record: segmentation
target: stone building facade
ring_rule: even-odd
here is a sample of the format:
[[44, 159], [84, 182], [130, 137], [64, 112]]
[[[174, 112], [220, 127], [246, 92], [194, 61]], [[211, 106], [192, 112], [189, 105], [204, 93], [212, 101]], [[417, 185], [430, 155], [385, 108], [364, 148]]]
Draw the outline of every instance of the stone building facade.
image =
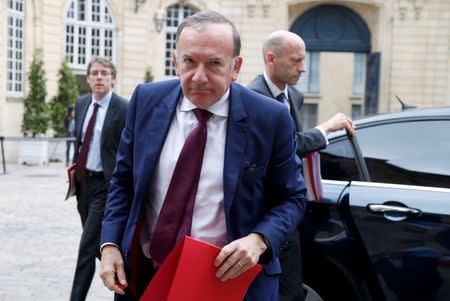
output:
[[[340, 111], [356, 117], [366, 114], [401, 110], [396, 95], [405, 102], [421, 107], [450, 106], [449, 49], [450, 31], [450, 1], [446, 0], [273, 0], [86, 0], [0, 0], [0, 136], [20, 136], [23, 108], [23, 99], [28, 89], [26, 76], [35, 49], [42, 48], [47, 79], [48, 100], [57, 93], [57, 71], [62, 61], [67, 58], [72, 69], [77, 75], [80, 91], [87, 91], [85, 80], [85, 69], [91, 55], [96, 54], [110, 57], [118, 68], [115, 92], [129, 98], [135, 86], [144, 80], [145, 70], [151, 70], [155, 80], [161, 80], [175, 76], [171, 61], [176, 27], [183, 18], [199, 10], [217, 10], [231, 19], [241, 33], [244, 63], [237, 81], [245, 85], [264, 70], [261, 49], [263, 39], [275, 29], [287, 29], [298, 33], [306, 40], [308, 70], [297, 85], [306, 95], [303, 111], [305, 127], [311, 127]], [[15, 160], [14, 154], [9, 152], [8, 159]]]

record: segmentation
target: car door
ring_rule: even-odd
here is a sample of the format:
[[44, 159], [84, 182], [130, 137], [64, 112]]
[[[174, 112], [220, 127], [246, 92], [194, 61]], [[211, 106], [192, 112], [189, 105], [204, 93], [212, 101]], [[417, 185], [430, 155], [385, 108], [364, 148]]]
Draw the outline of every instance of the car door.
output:
[[352, 181], [349, 191], [349, 201], [352, 219], [365, 248], [386, 300], [449, 300], [450, 292], [450, 144], [448, 137], [450, 130], [450, 121], [446, 118], [435, 118], [427, 120], [423, 118], [419, 120], [404, 120], [358, 128], [359, 142], [371, 177], [374, 182]]
[[371, 262], [387, 300], [448, 300], [450, 295], [450, 189], [392, 184], [360, 182], [356, 181], [351, 183], [349, 200], [352, 218], [366, 249]]

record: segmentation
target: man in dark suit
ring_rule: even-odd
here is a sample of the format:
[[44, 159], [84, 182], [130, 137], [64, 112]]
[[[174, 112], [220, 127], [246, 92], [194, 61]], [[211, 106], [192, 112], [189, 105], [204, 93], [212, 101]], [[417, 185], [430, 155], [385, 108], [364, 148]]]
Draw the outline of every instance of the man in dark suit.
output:
[[[354, 130], [353, 121], [344, 114], [338, 113], [330, 119], [310, 130], [302, 131], [300, 116], [300, 109], [303, 102], [303, 94], [294, 87], [301, 75], [305, 70], [304, 60], [306, 55], [306, 49], [304, 41], [296, 34], [288, 31], [278, 30], [269, 35], [263, 45], [263, 54], [265, 66], [265, 72], [259, 75], [248, 85], [250, 89], [284, 103], [289, 109], [296, 126], [296, 138], [298, 146], [297, 154], [301, 157], [308, 153], [324, 149], [328, 142], [326, 138], [327, 134], [338, 130], [345, 129], [353, 136]], [[281, 301], [304, 300], [304, 294], [302, 288], [302, 282], [299, 233], [295, 231], [284, 246], [280, 255], [280, 260], [282, 268], [282, 274], [280, 278], [280, 297]]]
[[77, 208], [81, 218], [83, 230], [80, 242], [77, 262], [70, 300], [75, 301], [85, 300], [95, 271], [95, 258], [99, 257], [98, 246], [100, 238], [101, 224], [105, 207], [107, 190], [115, 164], [116, 153], [120, 140], [120, 136], [124, 126], [127, 106], [127, 101], [112, 91], [116, 75], [116, 69], [111, 62], [103, 58], [96, 57], [91, 60], [87, 68], [87, 81], [93, 93], [78, 98], [75, 108], [75, 131], [76, 139], [74, 157], [76, 163], [77, 189]]
[[[304, 183], [300, 173], [301, 162], [295, 153], [294, 125], [286, 107], [235, 83], [241, 64], [239, 35], [233, 23], [218, 13], [208, 11], [198, 13], [186, 19], [180, 24], [176, 36], [176, 50], [174, 61], [179, 79], [140, 85], [136, 88], [129, 105], [125, 127], [117, 155], [117, 166], [112, 178], [103, 222], [101, 239], [102, 267], [101, 276], [105, 286], [116, 293], [116, 300], [137, 300], [161, 262], [159, 248], [171, 249], [175, 242], [162, 238], [157, 246], [153, 244], [158, 236], [167, 209], [172, 209], [181, 201], [187, 208], [192, 193], [195, 201], [190, 213], [185, 208], [182, 216], [193, 216], [188, 222], [188, 235], [223, 248], [213, 263], [217, 268], [216, 277], [223, 281], [236, 277], [260, 262], [264, 269], [249, 287], [245, 299], [249, 301], [278, 301], [278, 277], [281, 271], [277, 254], [282, 244], [302, 219], [306, 200]], [[174, 193], [172, 183], [177, 180], [181, 162], [192, 135], [199, 132], [206, 134], [204, 153], [198, 173], [198, 185], [184, 197], [168, 198]], [[174, 227], [178, 238], [182, 239], [184, 219], [180, 226]], [[187, 181], [192, 178], [185, 176], [182, 180]], [[195, 155], [190, 153], [193, 161]]]

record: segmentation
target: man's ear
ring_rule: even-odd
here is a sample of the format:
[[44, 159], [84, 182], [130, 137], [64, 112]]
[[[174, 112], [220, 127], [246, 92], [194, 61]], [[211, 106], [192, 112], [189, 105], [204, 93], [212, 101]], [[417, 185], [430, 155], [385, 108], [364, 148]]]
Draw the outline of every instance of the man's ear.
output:
[[178, 77], [179, 73], [179, 68], [177, 60], [177, 55], [176, 51], [174, 51], [172, 56], [173, 62], [173, 64], [175, 68], [176, 74]]
[[234, 59], [235, 62], [234, 63], [232, 77], [232, 81], [235, 81], [237, 78], [239, 74], [240, 70], [241, 67], [243, 62], [243, 58], [240, 56], [239, 56]]
[[273, 62], [275, 58], [275, 54], [274, 53], [269, 51], [266, 55], [266, 61], [269, 62]]

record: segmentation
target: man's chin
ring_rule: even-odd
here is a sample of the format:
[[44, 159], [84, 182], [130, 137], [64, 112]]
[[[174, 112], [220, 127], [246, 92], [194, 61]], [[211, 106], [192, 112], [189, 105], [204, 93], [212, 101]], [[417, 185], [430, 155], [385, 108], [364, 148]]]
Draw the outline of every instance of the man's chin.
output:
[[193, 104], [200, 108], [204, 108], [203, 109], [207, 108], [216, 102], [213, 98], [213, 96], [209, 94], [195, 94], [188, 98]]

